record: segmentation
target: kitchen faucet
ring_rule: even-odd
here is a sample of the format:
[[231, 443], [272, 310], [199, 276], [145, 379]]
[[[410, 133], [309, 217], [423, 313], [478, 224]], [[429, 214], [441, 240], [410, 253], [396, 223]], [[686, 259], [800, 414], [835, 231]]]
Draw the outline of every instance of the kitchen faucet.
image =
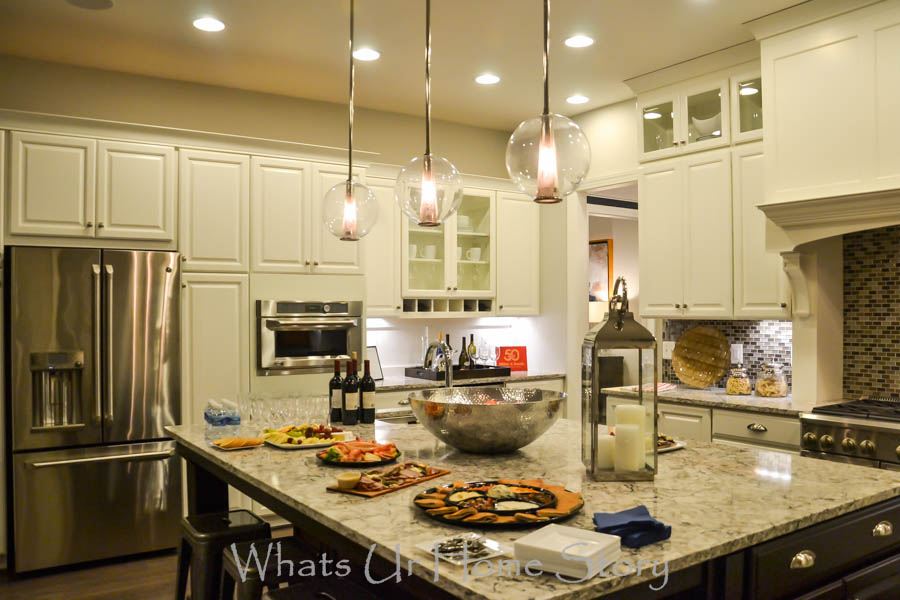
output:
[[437, 359], [443, 362], [445, 377], [445, 387], [451, 388], [453, 384], [453, 367], [451, 351], [448, 345], [443, 340], [437, 340], [431, 342], [426, 351], [424, 363], [424, 368], [432, 368], [435, 358], [434, 356], [435, 352], [440, 352], [441, 358]]

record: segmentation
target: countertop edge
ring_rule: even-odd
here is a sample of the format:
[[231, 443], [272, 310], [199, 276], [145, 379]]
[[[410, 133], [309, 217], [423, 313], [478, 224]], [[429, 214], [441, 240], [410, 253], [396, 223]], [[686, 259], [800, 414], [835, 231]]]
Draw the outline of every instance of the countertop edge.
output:
[[[796, 418], [801, 414], [808, 411], [800, 408], [771, 406], [771, 403], [782, 401], [788, 403], [792, 398], [762, 398], [754, 395], [746, 396], [729, 396], [722, 392], [707, 390], [692, 390], [688, 392], [678, 389], [658, 393], [658, 402], [663, 402], [695, 406], [707, 408], [717, 408], [748, 412], [764, 413]], [[601, 391], [608, 396], [630, 398], [634, 398], [638, 395], [637, 391], [629, 388], [616, 387], [618, 388], [605, 388]], [[759, 404], [755, 402], [763, 402], [768, 404]], [[697, 397], [707, 395], [709, 397]]]

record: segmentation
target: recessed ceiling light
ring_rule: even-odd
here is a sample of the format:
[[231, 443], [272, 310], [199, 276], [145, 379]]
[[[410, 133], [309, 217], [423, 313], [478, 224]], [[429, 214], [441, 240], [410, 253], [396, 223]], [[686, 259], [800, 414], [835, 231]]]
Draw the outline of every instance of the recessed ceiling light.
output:
[[218, 32], [225, 29], [225, 24], [221, 21], [212, 17], [204, 17], [193, 20], [193, 26], [201, 31], [210, 32]]
[[652, 120], [661, 118], [661, 113], [657, 112], [657, 109], [646, 109], [643, 114], [643, 118], [647, 120]]
[[576, 94], [571, 96], [566, 99], [567, 102], [571, 104], [582, 104], [588, 102], [589, 98], [580, 94]]
[[79, 8], [91, 10], [105, 10], [113, 7], [113, 3], [112, 0], [65, 0], [70, 4]]
[[745, 96], [758, 94], [759, 90], [751, 84], [740, 84], [741, 86], [739, 94]]
[[489, 73], [485, 73], [476, 77], [475, 80], [478, 83], [484, 85], [490, 85], [498, 83], [501, 79], [499, 77], [493, 74]]
[[374, 49], [370, 48], [361, 48], [353, 51], [353, 57], [358, 60], [365, 61], [372, 61], [377, 60], [380, 56], [380, 52]]
[[570, 37], [565, 40], [565, 45], [575, 48], [580, 48], [587, 47], [593, 44], [594, 40], [588, 36], [580, 35], [576, 35], [571, 37]]

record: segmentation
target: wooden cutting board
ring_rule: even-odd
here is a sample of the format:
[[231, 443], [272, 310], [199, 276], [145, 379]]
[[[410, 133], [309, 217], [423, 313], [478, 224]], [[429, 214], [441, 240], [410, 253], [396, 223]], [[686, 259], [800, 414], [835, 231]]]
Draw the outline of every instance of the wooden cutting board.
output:
[[326, 489], [330, 491], [355, 495], [370, 498], [393, 492], [411, 486], [449, 474], [451, 471], [443, 470], [439, 470], [433, 474], [413, 480], [398, 486], [372, 491], [364, 491], [353, 489], [341, 489], [336, 485], [328, 486]]

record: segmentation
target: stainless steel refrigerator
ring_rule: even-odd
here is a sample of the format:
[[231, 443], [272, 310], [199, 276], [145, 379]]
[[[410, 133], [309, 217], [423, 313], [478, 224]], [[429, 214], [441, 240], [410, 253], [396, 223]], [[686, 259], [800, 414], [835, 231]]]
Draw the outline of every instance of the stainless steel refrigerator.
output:
[[8, 247], [5, 260], [7, 291], [6, 376], [10, 487], [11, 567], [20, 572], [166, 548], [176, 546], [181, 508], [181, 473], [173, 442], [167, 440], [164, 426], [180, 423], [180, 274], [178, 253], [162, 252], [26, 247]]

